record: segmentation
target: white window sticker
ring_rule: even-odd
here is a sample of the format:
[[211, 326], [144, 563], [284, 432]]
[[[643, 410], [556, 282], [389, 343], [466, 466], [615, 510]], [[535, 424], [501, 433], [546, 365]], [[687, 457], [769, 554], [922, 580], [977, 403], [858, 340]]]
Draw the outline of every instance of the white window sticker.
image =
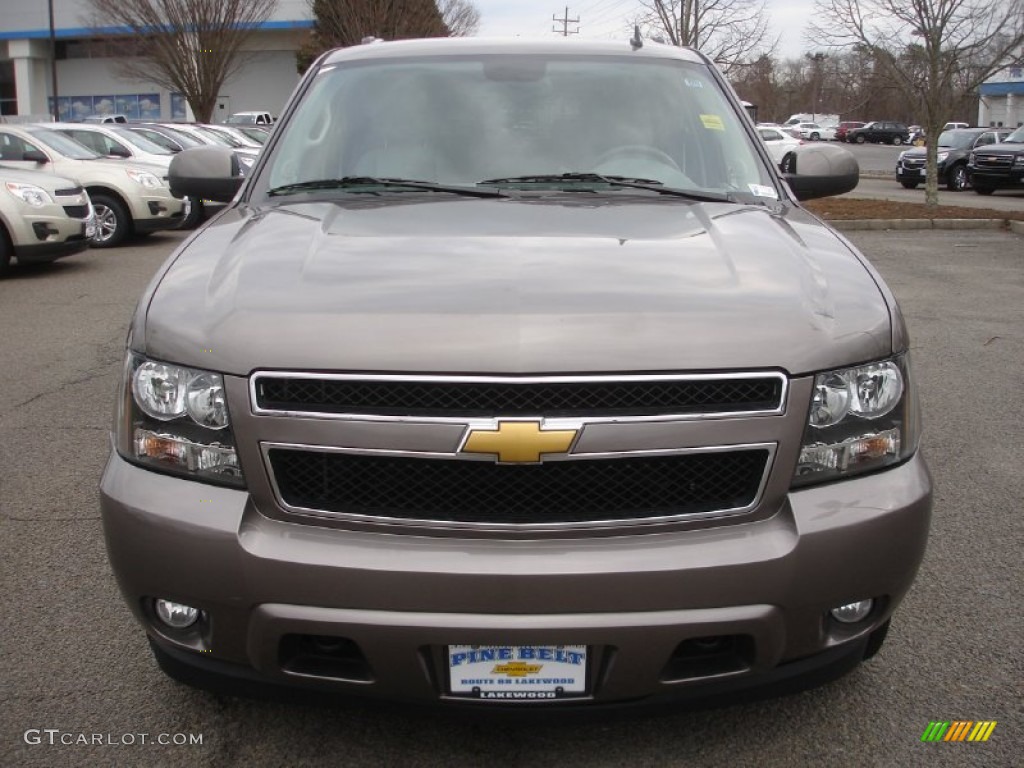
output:
[[765, 198], [778, 199], [777, 193], [775, 189], [769, 186], [754, 184], [748, 184], [748, 187], [751, 193], [756, 196]]

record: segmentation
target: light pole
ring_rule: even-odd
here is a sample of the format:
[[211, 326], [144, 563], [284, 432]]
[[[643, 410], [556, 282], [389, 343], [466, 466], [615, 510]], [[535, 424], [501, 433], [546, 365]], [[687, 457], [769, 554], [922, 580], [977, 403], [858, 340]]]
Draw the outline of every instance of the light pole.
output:
[[60, 121], [58, 97], [57, 67], [56, 62], [56, 44], [53, 0], [48, 0], [49, 26], [51, 82], [53, 98], [53, 116], [55, 123]]

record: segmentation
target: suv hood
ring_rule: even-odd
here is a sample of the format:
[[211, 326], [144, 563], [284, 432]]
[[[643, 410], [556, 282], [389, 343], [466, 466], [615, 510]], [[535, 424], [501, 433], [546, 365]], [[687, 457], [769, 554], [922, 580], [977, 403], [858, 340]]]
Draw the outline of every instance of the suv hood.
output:
[[798, 374], [883, 357], [893, 350], [889, 307], [871, 273], [838, 235], [797, 207], [775, 215], [765, 207], [689, 202], [675, 198], [591, 193], [526, 199], [475, 199], [415, 194], [377, 199], [361, 196], [354, 202], [309, 202], [262, 209], [231, 208], [185, 244], [142, 300], [133, 332], [133, 347], [155, 358], [240, 375], [259, 369], [494, 373], [705, 370], [775, 368]]

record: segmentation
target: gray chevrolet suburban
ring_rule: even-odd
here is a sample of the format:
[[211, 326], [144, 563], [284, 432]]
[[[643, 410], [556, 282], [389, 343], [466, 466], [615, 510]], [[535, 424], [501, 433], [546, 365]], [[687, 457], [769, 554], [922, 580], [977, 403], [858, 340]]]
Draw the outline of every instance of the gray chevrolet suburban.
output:
[[906, 327], [893, 296], [863, 255], [797, 201], [846, 191], [857, 185], [858, 167], [849, 151], [820, 143], [799, 148], [780, 174], [730, 87], [709, 60], [694, 50], [630, 42], [442, 40], [369, 43], [327, 53], [309, 68], [253, 169], [243, 179], [232, 151], [209, 146], [180, 152], [169, 171], [173, 193], [232, 202], [170, 257], [141, 298], [130, 331], [101, 501], [108, 552], [118, 582], [162, 669], [180, 681], [227, 690], [293, 688], [455, 707], [557, 710], [777, 693], [832, 678], [877, 653], [926, 549], [932, 486], [919, 446], [920, 422]]

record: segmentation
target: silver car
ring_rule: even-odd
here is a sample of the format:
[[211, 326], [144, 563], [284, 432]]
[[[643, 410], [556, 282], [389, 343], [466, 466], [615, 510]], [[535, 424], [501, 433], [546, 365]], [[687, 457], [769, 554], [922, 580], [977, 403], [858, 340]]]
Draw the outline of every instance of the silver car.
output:
[[862, 255], [797, 201], [847, 191], [858, 183], [857, 163], [847, 150], [821, 142], [796, 148], [782, 175], [720, 72], [699, 52], [641, 41], [496, 41], [469, 38], [362, 44], [324, 55], [305, 77], [245, 180], [230, 148], [200, 147], [176, 154], [169, 177], [174, 192], [234, 202], [173, 254], [139, 302], [128, 342], [100, 503], [110, 560], [125, 599], [165, 672], [210, 687], [264, 684], [449, 706], [541, 708], [549, 719], [565, 708], [719, 697], [804, 686], [841, 673], [876, 653], [925, 553], [932, 486], [919, 446], [920, 424], [907, 331], [894, 297]]

